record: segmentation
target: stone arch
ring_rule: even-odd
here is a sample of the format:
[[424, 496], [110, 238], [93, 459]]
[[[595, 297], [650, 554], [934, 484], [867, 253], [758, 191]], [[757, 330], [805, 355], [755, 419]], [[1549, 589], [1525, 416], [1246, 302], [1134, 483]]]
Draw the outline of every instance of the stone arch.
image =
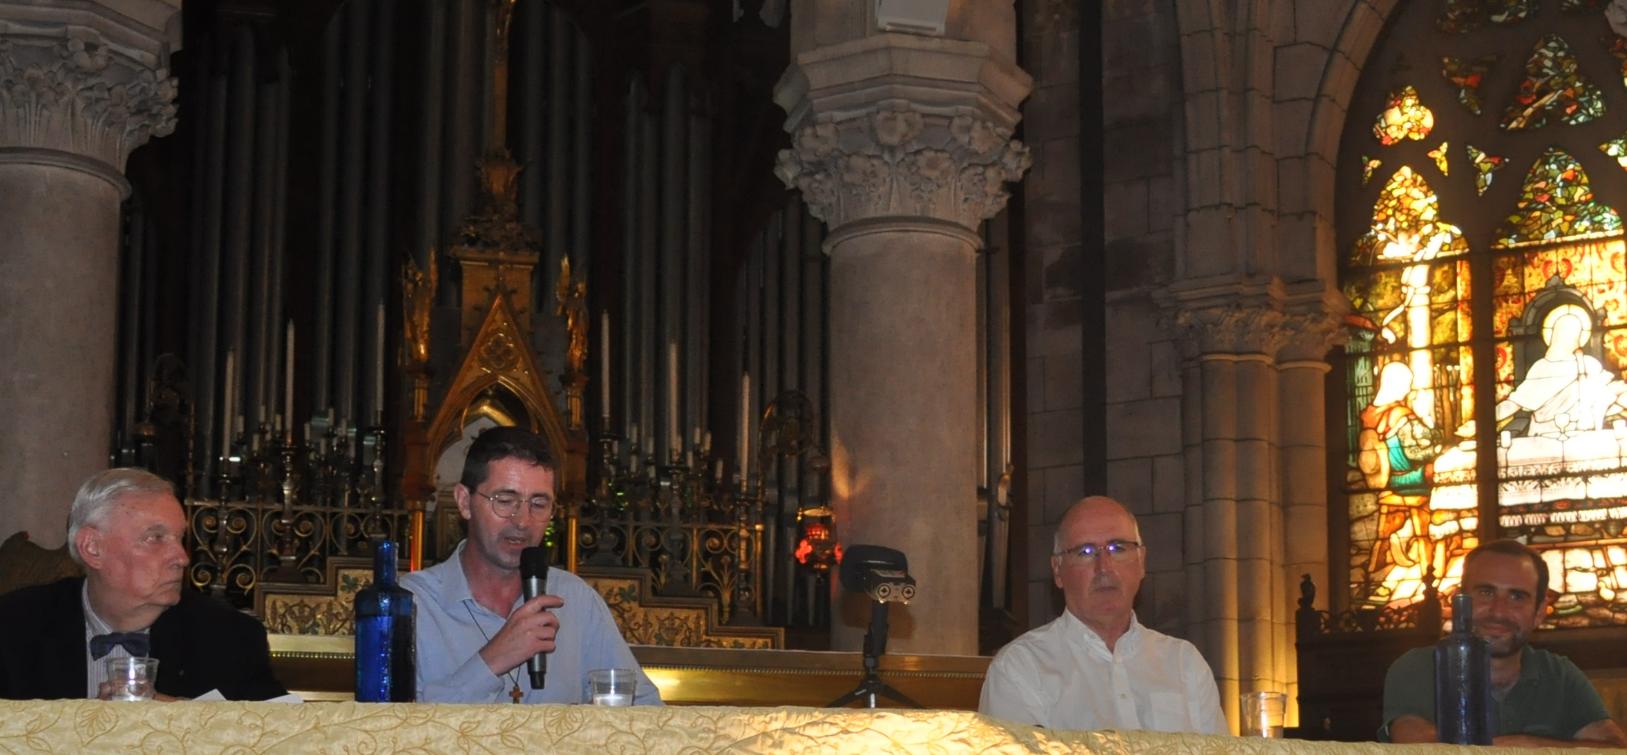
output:
[[[1348, 0], [1341, 13], [1330, 15], [1338, 24], [1319, 30], [1331, 32], [1331, 36], [1321, 37], [1305, 33], [1318, 30], [1312, 25], [1294, 27], [1297, 35], [1278, 49], [1311, 49], [1322, 53], [1323, 63], [1311, 87], [1278, 96], [1278, 123], [1305, 122], [1304, 130], [1285, 140], [1280, 167], [1283, 196], [1278, 237], [1286, 278], [1323, 280], [1331, 291], [1336, 288], [1337, 252], [1335, 245], [1335, 181], [1340, 140], [1348, 117], [1348, 110], [1365, 63], [1386, 23], [1400, 5], [1396, 0]], [[1308, 255], [1296, 250], [1312, 250]]]

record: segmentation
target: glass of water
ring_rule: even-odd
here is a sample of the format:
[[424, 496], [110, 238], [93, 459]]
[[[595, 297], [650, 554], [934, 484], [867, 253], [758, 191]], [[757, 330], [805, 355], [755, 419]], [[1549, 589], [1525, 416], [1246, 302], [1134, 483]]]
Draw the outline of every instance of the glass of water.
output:
[[145, 657], [116, 657], [105, 660], [112, 701], [140, 701], [153, 699], [155, 692], [154, 686], [159, 660]]
[[1241, 692], [1241, 727], [1243, 736], [1282, 738], [1284, 734], [1286, 695], [1278, 692], [1262, 691]]
[[622, 707], [632, 705], [637, 685], [637, 673], [631, 669], [612, 668], [593, 670], [588, 673], [588, 702], [595, 705]]

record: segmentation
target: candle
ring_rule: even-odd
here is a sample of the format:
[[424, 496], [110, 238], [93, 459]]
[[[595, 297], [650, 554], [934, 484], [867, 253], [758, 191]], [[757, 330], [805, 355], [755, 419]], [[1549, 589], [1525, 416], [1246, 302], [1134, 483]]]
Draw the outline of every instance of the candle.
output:
[[610, 334], [611, 330], [610, 317], [607, 310], [601, 314], [601, 342], [599, 351], [600, 355], [601, 379], [600, 391], [602, 424], [608, 430], [611, 414], [611, 390], [610, 377], [611, 365]]
[[741, 380], [741, 390], [740, 425], [738, 440], [738, 468], [743, 480], [746, 480], [749, 458], [750, 426], [751, 420], [750, 377], [749, 372], [743, 372]]
[[703, 434], [701, 442], [701, 452], [703, 456], [710, 454], [712, 447], [712, 436], [711, 431], [707, 430]]
[[375, 414], [381, 424], [384, 405], [385, 333], [385, 308], [382, 301], [378, 303], [376, 329], [376, 357], [375, 390]]
[[295, 330], [292, 318], [287, 323], [285, 341], [284, 415], [287, 419], [287, 434], [285, 439], [290, 445], [294, 439], [294, 382], [295, 360]]
[[676, 461], [683, 444], [680, 426], [678, 390], [679, 386], [678, 369], [678, 347], [676, 343], [668, 342], [668, 430], [669, 454]]
[[637, 422], [633, 422], [629, 424], [628, 439], [631, 452], [635, 457], [640, 449], [640, 437], [639, 426]]
[[232, 351], [228, 350], [225, 363], [221, 405], [221, 457], [229, 457], [232, 438], [232, 418], [235, 414], [234, 391], [234, 365], [235, 357]]

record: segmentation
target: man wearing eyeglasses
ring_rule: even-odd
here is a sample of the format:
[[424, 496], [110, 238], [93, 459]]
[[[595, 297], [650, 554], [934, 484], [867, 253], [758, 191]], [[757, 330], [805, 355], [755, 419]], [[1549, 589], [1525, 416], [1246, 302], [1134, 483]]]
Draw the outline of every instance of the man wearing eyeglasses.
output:
[[1145, 573], [1145, 551], [1134, 515], [1112, 498], [1092, 496], [1075, 503], [1065, 514], [1055, 534], [1050, 562], [1055, 584], [1063, 591], [1066, 609], [1059, 618], [1016, 639], [996, 654], [987, 672], [979, 707], [981, 713], [1049, 728], [1143, 730], [1223, 734], [1228, 732], [1211, 670], [1191, 643], [1152, 630], [1137, 622], [1132, 604]]
[[[468, 525], [468, 536], [445, 562], [402, 578], [402, 585], [415, 594], [418, 698], [420, 702], [519, 703], [583, 703], [587, 672], [597, 669], [624, 668], [638, 671], [635, 705], [661, 705], [659, 692], [641, 669], [624, 641], [603, 599], [579, 577], [561, 569], [549, 569], [543, 594], [528, 601], [523, 598], [520, 569], [521, 551], [541, 543], [554, 509], [556, 468], [542, 438], [522, 428], [496, 427], [481, 433], [471, 445], [454, 496], [459, 512]], [[544, 688], [531, 689], [525, 662], [538, 652], [548, 654]]]

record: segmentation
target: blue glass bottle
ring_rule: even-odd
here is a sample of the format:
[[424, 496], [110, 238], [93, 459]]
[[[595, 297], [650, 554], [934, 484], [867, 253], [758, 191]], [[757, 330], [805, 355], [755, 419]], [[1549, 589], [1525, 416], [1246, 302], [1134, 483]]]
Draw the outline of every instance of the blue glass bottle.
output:
[[1472, 633], [1472, 597], [1461, 591], [1452, 600], [1453, 631], [1438, 642], [1435, 649], [1435, 706], [1438, 742], [1468, 745], [1491, 745], [1494, 727], [1490, 677], [1490, 655], [1487, 641]]
[[376, 545], [373, 583], [357, 593], [355, 600], [355, 668], [356, 672], [355, 699], [360, 702], [413, 702], [416, 693], [414, 610], [412, 593], [398, 585], [396, 580], [397, 568], [396, 543], [384, 539]]

